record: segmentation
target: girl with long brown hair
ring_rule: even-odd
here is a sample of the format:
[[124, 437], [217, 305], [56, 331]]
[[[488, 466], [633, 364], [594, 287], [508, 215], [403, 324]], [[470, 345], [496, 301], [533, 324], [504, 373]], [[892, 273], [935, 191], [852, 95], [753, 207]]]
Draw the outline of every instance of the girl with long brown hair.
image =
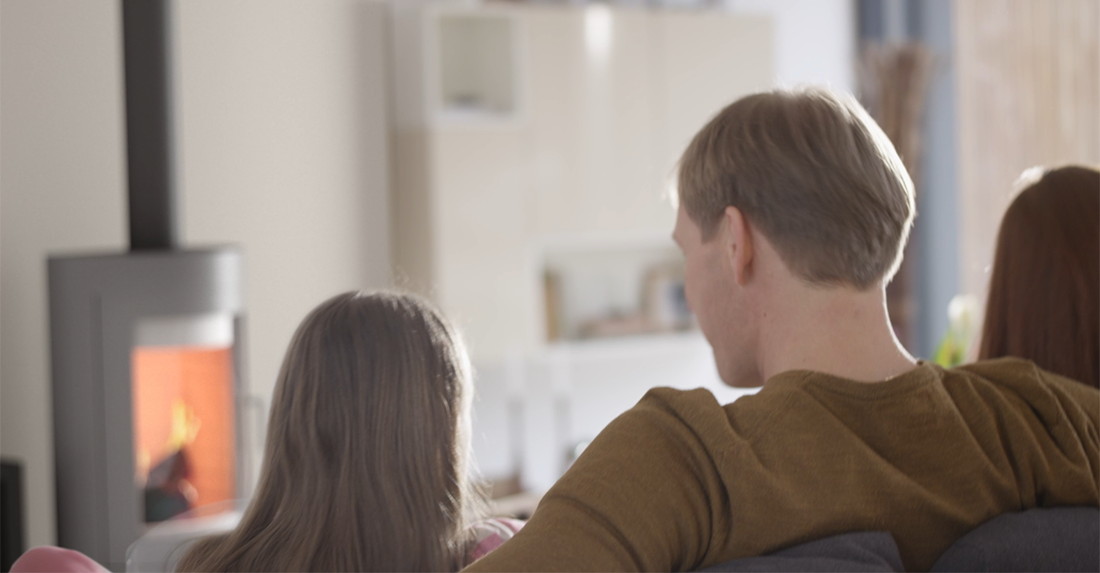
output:
[[[259, 487], [235, 530], [196, 541], [180, 561], [176, 573], [452, 573], [498, 547], [523, 525], [514, 519], [478, 519], [483, 504], [466, 477], [470, 449], [470, 367], [459, 336], [438, 311], [414, 295], [347, 293], [331, 298], [312, 311], [294, 334], [276, 384]], [[12, 567], [12, 573], [108, 573], [80, 552], [53, 547], [38, 547], [26, 552]]]
[[1100, 171], [1091, 167], [1069, 166], [1047, 171], [1020, 192], [1004, 215], [998, 237], [979, 355], [979, 359], [1015, 356], [1033, 361], [1041, 368], [1100, 388]]
[[180, 562], [179, 571], [454, 571], [467, 564], [477, 539], [469, 526], [478, 516], [480, 499], [467, 480], [471, 386], [468, 361], [457, 333], [437, 310], [416, 296], [390, 293], [352, 293], [335, 296], [312, 311], [294, 334], [274, 391], [263, 468], [257, 490], [235, 531], [197, 541]]

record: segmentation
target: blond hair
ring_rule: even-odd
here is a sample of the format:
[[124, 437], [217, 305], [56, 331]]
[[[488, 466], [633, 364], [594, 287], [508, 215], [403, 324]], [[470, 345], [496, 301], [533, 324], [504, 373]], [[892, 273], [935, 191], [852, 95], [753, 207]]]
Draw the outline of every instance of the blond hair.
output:
[[776, 248], [785, 264], [795, 275], [813, 284], [849, 285], [862, 290], [894, 275], [915, 214], [913, 184], [894, 148], [880, 128], [852, 96], [818, 88], [764, 92], [740, 98], [717, 114], [693, 139], [680, 160], [678, 180], [679, 201], [706, 241], [714, 237], [727, 206], [735, 206]]
[[467, 546], [467, 522], [475, 517], [478, 499], [467, 480], [471, 386], [467, 357], [455, 331], [435, 308], [415, 296], [390, 293], [365, 294], [352, 292], [333, 297], [311, 312], [296, 331], [285, 358], [274, 393], [262, 473], [256, 493], [234, 532], [197, 541], [180, 562], [179, 571], [456, 571]]

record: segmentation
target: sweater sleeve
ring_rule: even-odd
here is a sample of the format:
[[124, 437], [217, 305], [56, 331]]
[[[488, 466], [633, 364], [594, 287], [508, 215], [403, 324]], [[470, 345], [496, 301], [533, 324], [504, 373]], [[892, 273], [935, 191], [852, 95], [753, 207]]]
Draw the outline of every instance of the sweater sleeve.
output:
[[712, 516], [720, 515], [719, 522], [727, 523], [728, 498], [711, 456], [690, 420], [685, 420], [684, 405], [715, 422], [724, 414], [711, 394], [705, 390], [684, 392], [668, 389], [654, 389], [635, 406], [606, 427], [555, 486], [550, 489], [525, 527], [511, 540], [470, 567], [467, 571], [594, 571], [691, 570], [703, 563], [715, 532]]
[[1054, 428], [1054, 433], [1064, 443], [1072, 441], [1081, 441], [1083, 454], [1093, 478], [1093, 484], [1100, 482], [1100, 393], [1094, 387], [1048, 372], [1039, 370], [1042, 376], [1058, 398], [1064, 413], [1067, 424], [1067, 428]]
[[1048, 372], [1042, 371], [1044, 378], [1061, 392], [1072, 398], [1080, 409], [1079, 415], [1083, 417], [1081, 423], [1086, 423], [1093, 428], [1092, 433], [1096, 432], [1095, 428], [1100, 424], [1100, 393], [1095, 387]]

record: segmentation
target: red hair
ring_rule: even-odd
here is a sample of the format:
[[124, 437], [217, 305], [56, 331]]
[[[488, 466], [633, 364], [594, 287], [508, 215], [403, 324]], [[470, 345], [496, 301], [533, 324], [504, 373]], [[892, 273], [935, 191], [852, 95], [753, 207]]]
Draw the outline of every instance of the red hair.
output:
[[1047, 171], [1018, 195], [1005, 213], [998, 236], [979, 356], [980, 359], [1015, 356], [1031, 360], [1044, 369], [1100, 388], [1100, 171], [1093, 168], [1070, 166]]

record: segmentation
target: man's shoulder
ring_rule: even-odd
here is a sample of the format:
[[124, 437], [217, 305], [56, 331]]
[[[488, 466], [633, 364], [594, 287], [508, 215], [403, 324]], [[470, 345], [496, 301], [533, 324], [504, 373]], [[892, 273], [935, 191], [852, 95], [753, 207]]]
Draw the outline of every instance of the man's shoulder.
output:
[[704, 388], [685, 390], [666, 387], [651, 388], [636, 405], [621, 416], [616, 422], [626, 426], [659, 426], [663, 432], [683, 432], [693, 435], [707, 450], [721, 450], [753, 438], [770, 426], [774, 418], [789, 408], [791, 389], [763, 388], [757, 393], [743, 396], [733, 402], [721, 404], [713, 393]]
[[1078, 397], [1100, 396], [1096, 388], [1066, 377], [1043, 369], [1030, 360], [1014, 357], [1001, 357], [972, 363], [945, 370], [945, 380], [956, 381], [963, 378], [973, 383], [983, 383], [1016, 391], [1034, 388], [1055, 388], [1061, 390], [1068, 390]]
[[1042, 377], [1043, 371], [1033, 362], [1022, 358], [1012, 357], [1004, 357], [993, 359], [983, 360], [958, 366], [944, 371], [949, 375], [956, 375], [975, 376], [999, 384], [1012, 384], [1022, 380], [1039, 381]]
[[656, 387], [650, 389], [636, 405], [625, 413], [626, 417], [638, 420], [661, 420], [667, 423], [695, 426], [702, 424], [707, 425], [724, 419], [723, 407], [709, 390], [702, 388], [684, 390], [667, 387]]
[[714, 455], [717, 450], [724, 450], [732, 442], [738, 441], [736, 430], [727, 416], [726, 409], [709, 390], [702, 388], [684, 390], [667, 387], [657, 387], [651, 389], [631, 408], [621, 414], [600, 432], [590, 448], [600, 442], [613, 442], [619, 447], [627, 443], [647, 442], [647, 448], [658, 442], [674, 444], [677, 450], [685, 448]]
[[962, 384], [977, 389], [991, 389], [1003, 395], [1012, 396], [1038, 412], [1045, 408], [1061, 411], [1068, 409], [1081, 411], [1094, 421], [1100, 418], [1100, 391], [1085, 384], [1045, 370], [1028, 360], [1012, 357], [1006, 357], [972, 363], [945, 371], [944, 382], [949, 391]]

